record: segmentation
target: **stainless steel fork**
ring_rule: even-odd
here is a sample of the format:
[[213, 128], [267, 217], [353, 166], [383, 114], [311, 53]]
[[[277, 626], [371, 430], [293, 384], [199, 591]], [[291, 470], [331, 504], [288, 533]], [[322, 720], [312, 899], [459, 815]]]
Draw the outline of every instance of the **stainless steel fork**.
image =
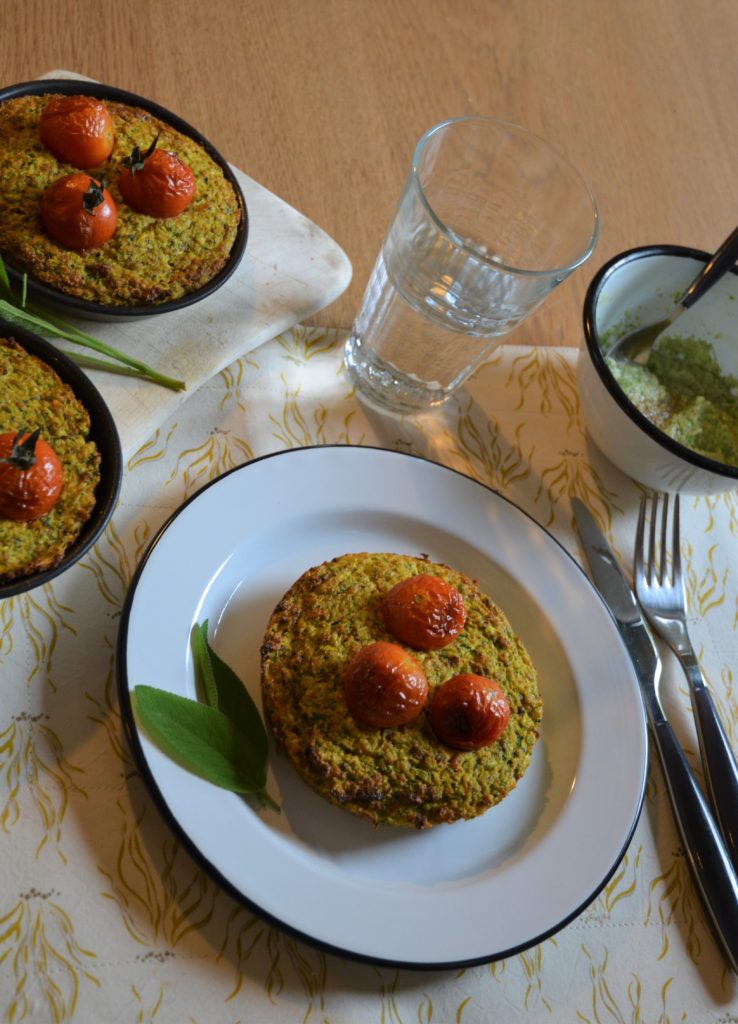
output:
[[[688, 679], [690, 696], [698, 738], [707, 792], [734, 868], [738, 871], [738, 764], [708, 688], [705, 684], [699, 664], [688, 634], [680, 552], [679, 495], [674, 496], [670, 532], [669, 527], [669, 496], [654, 494], [650, 503], [650, 524], [647, 532], [646, 513], [649, 499], [642, 497], [637, 528], [634, 565], [634, 581], [637, 598], [651, 625], [677, 656]], [[661, 507], [660, 529], [657, 533], [660, 503]]]

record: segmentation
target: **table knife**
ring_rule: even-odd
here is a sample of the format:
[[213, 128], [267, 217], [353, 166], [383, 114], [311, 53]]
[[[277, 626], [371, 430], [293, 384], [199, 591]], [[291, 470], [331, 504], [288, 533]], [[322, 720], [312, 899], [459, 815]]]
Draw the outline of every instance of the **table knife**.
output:
[[586, 506], [574, 497], [572, 503], [576, 525], [596, 588], [613, 617], [636, 672], [650, 729], [663, 771], [672, 807], [688, 863], [709, 922], [726, 960], [734, 972], [738, 973], [738, 880], [722, 838], [703, 795], [673, 731], [664, 714], [658, 692], [661, 670], [661, 663], [655, 643], [642, 615], [634, 594], [609, 545]]

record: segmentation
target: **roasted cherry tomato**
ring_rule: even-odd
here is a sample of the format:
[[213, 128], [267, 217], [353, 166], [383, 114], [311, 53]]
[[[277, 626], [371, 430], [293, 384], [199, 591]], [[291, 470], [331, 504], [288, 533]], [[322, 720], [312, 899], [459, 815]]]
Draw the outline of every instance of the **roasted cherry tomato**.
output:
[[156, 139], [143, 154], [136, 146], [130, 156], [124, 159], [118, 182], [121, 193], [126, 203], [138, 212], [157, 218], [168, 218], [176, 216], [185, 210], [194, 198], [196, 189], [195, 177], [191, 169], [176, 154], [156, 147]]
[[0, 516], [19, 522], [28, 522], [46, 514], [53, 507], [60, 495], [63, 483], [63, 470], [58, 457], [49, 444], [39, 436], [38, 430], [30, 434], [24, 429], [15, 434], [9, 433], [0, 434]]
[[454, 586], [432, 575], [420, 574], [401, 581], [384, 595], [381, 607], [384, 620], [388, 630], [403, 643], [421, 650], [435, 650], [447, 646], [463, 629], [466, 619], [466, 611], [461, 594]]
[[102, 101], [86, 96], [55, 96], [48, 101], [41, 115], [40, 124], [40, 137], [45, 146], [61, 161], [83, 169], [97, 167], [104, 163], [112, 152], [114, 141], [113, 123], [109, 111]]
[[433, 730], [441, 741], [450, 747], [465, 751], [478, 749], [491, 744], [499, 739], [508, 723], [510, 715], [509, 703], [504, 692], [495, 680], [472, 674], [460, 674], [449, 679], [434, 691], [429, 708], [429, 717]]
[[77, 172], [57, 179], [44, 192], [41, 199], [40, 214], [43, 225], [49, 236], [64, 247], [75, 250], [84, 250], [104, 245], [113, 236], [117, 225], [117, 207], [104, 182], [98, 182], [85, 173]]
[[419, 715], [425, 705], [428, 695], [428, 683], [422, 668], [410, 654], [397, 645], [385, 642], [376, 642], [362, 647], [354, 656], [345, 668], [342, 680], [346, 702], [353, 717], [365, 725], [382, 728], [399, 726], [411, 721]]

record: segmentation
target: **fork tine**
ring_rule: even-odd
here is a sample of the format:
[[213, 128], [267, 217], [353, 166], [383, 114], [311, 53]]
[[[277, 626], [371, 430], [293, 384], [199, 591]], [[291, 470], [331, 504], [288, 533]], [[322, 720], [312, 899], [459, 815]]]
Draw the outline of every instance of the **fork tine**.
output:
[[674, 499], [672, 538], [672, 579], [674, 587], [684, 596], [681, 565], [680, 542], [680, 506], [679, 495], [677, 494]]
[[645, 517], [647, 497], [643, 495], [640, 501], [639, 511], [636, 532], [636, 537], [634, 559], [634, 575], [637, 587], [639, 581], [644, 580], [644, 549]]
[[658, 506], [658, 492], [655, 492], [652, 497], [649, 536], [648, 569], [648, 581], [650, 585], [654, 581], [656, 574], [656, 529]]
[[[663, 497], [659, 559], [659, 582], [662, 586], [667, 583], [668, 563], [667, 529], [669, 509], [669, 495], [664, 493]], [[657, 497], [654, 504], [654, 514], [655, 514], [658, 497]]]

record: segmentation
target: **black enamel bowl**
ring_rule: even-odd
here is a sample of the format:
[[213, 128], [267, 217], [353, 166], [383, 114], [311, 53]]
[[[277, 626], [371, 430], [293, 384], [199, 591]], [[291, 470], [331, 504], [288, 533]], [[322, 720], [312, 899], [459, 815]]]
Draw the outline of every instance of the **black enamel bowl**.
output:
[[[161, 303], [132, 306], [111, 306], [82, 299], [67, 294], [28, 276], [28, 298], [62, 315], [90, 320], [117, 322], [151, 316], [186, 308], [217, 291], [229, 278], [237, 268], [244, 254], [248, 235], [248, 218], [245, 200], [235, 175], [227, 162], [209, 141], [198, 131], [182, 119], [161, 106], [126, 90], [87, 80], [55, 79], [44, 79], [13, 85], [0, 90], [0, 103], [18, 97], [51, 93], [69, 95], [85, 95], [138, 107], [150, 113], [198, 143], [210, 156], [221, 169], [233, 188], [239, 204], [241, 216], [235, 240], [226, 265], [206, 284], [182, 297]], [[23, 276], [21, 270], [2, 254], [12, 284], [19, 294]]]
[[98, 539], [111, 517], [117, 502], [123, 474], [123, 460], [118, 432], [109, 409], [99, 392], [87, 376], [69, 357], [45, 340], [19, 327], [0, 320], [0, 337], [14, 339], [29, 353], [36, 356], [53, 369], [64, 382], [68, 384], [88, 411], [91, 421], [90, 439], [94, 441], [100, 453], [101, 478], [96, 491], [96, 501], [91, 516], [84, 525], [81, 532], [59, 563], [52, 568], [0, 584], [0, 600], [31, 590], [57, 577], [84, 556]]

